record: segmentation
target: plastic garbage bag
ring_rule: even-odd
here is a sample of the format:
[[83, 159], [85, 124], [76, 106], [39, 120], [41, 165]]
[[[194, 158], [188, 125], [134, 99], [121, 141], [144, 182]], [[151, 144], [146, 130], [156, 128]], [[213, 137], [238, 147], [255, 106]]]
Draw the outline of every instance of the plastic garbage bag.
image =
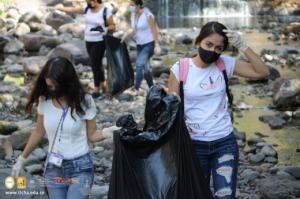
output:
[[133, 86], [134, 78], [134, 72], [130, 61], [129, 54], [127, 48], [126, 43], [123, 42], [121, 43], [119, 38], [116, 38], [110, 35], [106, 35], [105, 38], [106, 49], [107, 65], [108, 72], [107, 76], [108, 82], [108, 95], [113, 96], [120, 93], [129, 88]]
[[183, 119], [183, 115], [179, 98], [174, 95], [168, 95], [161, 86], [153, 86], [148, 93], [145, 110], [145, 124], [142, 129], [138, 129], [138, 126], [131, 115], [126, 115], [119, 118], [116, 125], [123, 128], [114, 133], [114, 151], [110, 184], [108, 196], [109, 199], [208, 199], [212, 198], [207, 179], [203, 175], [200, 165], [192, 147], [192, 143]]

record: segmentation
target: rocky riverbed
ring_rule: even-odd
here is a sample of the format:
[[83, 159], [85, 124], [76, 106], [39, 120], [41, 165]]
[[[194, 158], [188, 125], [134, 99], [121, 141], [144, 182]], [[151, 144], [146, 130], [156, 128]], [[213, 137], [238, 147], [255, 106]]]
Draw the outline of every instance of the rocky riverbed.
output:
[[[295, 22], [299, 22], [299, 8], [291, 4], [284, 16], [280, 7], [272, 10], [268, 4], [263, 4], [259, 12], [261, 29], [257, 30], [252, 29], [240, 30], [247, 34], [263, 36], [258, 33], [268, 33], [269, 39], [278, 48], [274, 49], [261, 48], [260, 54], [271, 70], [271, 75], [263, 81], [250, 81], [234, 77], [230, 84], [235, 96], [235, 131], [240, 150], [240, 162], [237, 197], [241, 199], [300, 199], [300, 140], [294, 140], [292, 150], [294, 155], [290, 157], [299, 160], [293, 164], [282, 164], [278, 148], [286, 146], [284, 142], [279, 146], [267, 140], [276, 134], [270, 135], [258, 128], [252, 131], [253, 136], [248, 137], [242, 126], [256, 126], [256, 123], [267, 124], [271, 132], [281, 129], [286, 129], [294, 134], [299, 134], [300, 124], [300, 54], [299, 45], [300, 33], [296, 27]], [[57, 55], [65, 55], [73, 61], [79, 76], [88, 91], [92, 88], [92, 74], [83, 38], [84, 25], [80, 16], [66, 14], [44, 7], [24, 13], [18, 6], [8, 7], [0, 3], [0, 23], [0, 142], [0, 177], [2, 181], [10, 174], [11, 168], [18, 156], [24, 148], [27, 140], [35, 125], [34, 116], [29, 116], [24, 113], [24, 107], [31, 85], [32, 81], [48, 58]], [[200, 30], [196, 28], [184, 29], [160, 30], [162, 37], [162, 52], [160, 56], [155, 56], [152, 61], [152, 70], [156, 83], [167, 87], [169, 68], [177, 60], [194, 52], [193, 40]], [[144, 120], [145, 97], [147, 92], [145, 81], [142, 86], [144, 93], [139, 96], [134, 96], [129, 90], [111, 100], [104, 98], [95, 100], [98, 109], [97, 124], [99, 128], [107, 127], [113, 125], [120, 116], [127, 114], [133, 114], [136, 121], [142, 125]], [[0, 198], [48, 198], [37, 194], [43, 190], [40, 176], [48, 147], [46, 138], [30, 156], [22, 173], [27, 179], [27, 191], [36, 191], [36, 193], [13, 196], [8, 196], [8, 192], [16, 189], [8, 190], [2, 182], [0, 186]], [[112, 139], [108, 139], [90, 146], [95, 167], [95, 179], [91, 198], [105, 198], [108, 190], [112, 157]], [[120, 37], [123, 33], [122, 28], [126, 27], [124, 13], [125, 7], [113, 6], [119, 30], [114, 35]], [[133, 41], [128, 41], [131, 60], [135, 60], [136, 49]], [[244, 56], [238, 56], [236, 50], [231, 48], [227, 53], [244, 60]], [[245, 119], [250, 113], [257, 113], [255, 121]], [[58, 3], [65, 1], [52, 1]], [[111, 7], [111, 2], [106, 4]], [[52, 2], [46, 1], [52, 6]], [[260, 104], [263, 99], [264, 103]]]

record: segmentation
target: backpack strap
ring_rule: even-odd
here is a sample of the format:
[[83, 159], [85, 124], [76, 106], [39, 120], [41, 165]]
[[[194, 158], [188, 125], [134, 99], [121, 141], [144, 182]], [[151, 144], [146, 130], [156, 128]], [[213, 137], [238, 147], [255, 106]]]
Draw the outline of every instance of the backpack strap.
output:
[[86, 14], [89, 8], [89, 6], [86, 6], [84, 10], [84, 14]]
[[224, 60], [223, 62], [222, 58], [219, 58], [216, 62], [216, 64], [218, 68], [222, 73], [225, 81], [226, 88], [226, 92], [229, 104], [229, 106], [232, 106], [233, 100], [233, 96], [229, 88], [228, 78], [226, 70]]
[[107, 18], [107, 7], [104, 7], [103, 14], [103, 18], [105, 27], [108, 27]]
[[189, 58], [184, 58], [180, 60], [179, 65], [179, 80], [184, 84], [186, 83], [187, 77], [189, 70]]

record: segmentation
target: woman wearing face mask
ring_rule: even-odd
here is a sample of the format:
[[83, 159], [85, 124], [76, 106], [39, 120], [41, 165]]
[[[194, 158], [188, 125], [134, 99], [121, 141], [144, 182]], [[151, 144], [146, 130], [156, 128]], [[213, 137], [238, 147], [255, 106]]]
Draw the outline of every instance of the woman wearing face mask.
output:
[[26, 106], [26, 112], [31, 113], [33, 105], [37, 105], [37, 118], [36, 129], [31, 135], [22, 153], [18, 158], [12, 170], [12, 176], [17, 177], [25, 164], [28, 156], [36, 147], [46, 134], [49, 141], [49, 146], [45, 169], [44, 173], [50, 199], [63, 199], [67, 198], [78, 199], [87, 199], [93, 182], [94, 175], [93, 164], [89, 150], [88, 141], [93, 142], [97, 142], [102, 140], [109, 136], [112, 132], [119, 128], [113, 127], [107, 128], [102, 131], [96, 129], [96, 122], [95, 118], [97, 110], [93, 98], [83, 90], [72, 63], [66, 59], [61, 57], [57, 57], [49, 60], [45, 65], [38, 76], [34, 84]]
[[144, 76], [149, 87], [153, 86], [153, 79], [150, 67], [149, 59], [155, 54], [160, 54], [161, 49], [160, 49], [158, 29], [157, 24], [152, 13], [148, 8], [144, 7], [144, 4], [142, 0], [134, 0], [130, 2], [129, 10], [131, 13], [131, 24], [132, 28], [126, 33], [122, 39], [123, 42], [127, 37], [134, 36], [137, 44], [137, 48], [136, 71], [136, 75], [134, 89], [135, 94], [137, 95]]
[[[86, 46], [90, 59], [93, 73], [94, 81], [94, 90], [92, 94], [93, 98], [98, 98], [100, 95], [100, 88], [105, 93], [107, 89], [105, 78], [104, 68], [102, 62], [105, 50], [105, 44], [103, 40], [103, 35], [105, 35], [108, 31], [111, 32], [115, 30], [115, 26], [112, 14], [110, 10], [105, 8], [103, 4], [102, 5], [102, 0], [86, 0], [87, 4], [86, 7], [66, 7], [60, 6], [56, 8], [59, 10], [68, 13], [75, 13], [84, 14], [85, 20], [85, 36]], [[104, 14], [105, 10], [107, 10], [106, 13], [106, 25], [105, 27]], [[97, 27], [101, 27], [98, 32], [92, 29]]]
[[[201, 164], [206, 177], [209, 181], [212, 173], [214, 188], [214, 194], [216, 199], [235, 199], [237, 177], [238, 161], [238, 148], [235, 137], [233, 133], [233, 126], [228, 108], [228, 101], [226, 97], [226, 88], [224, 76], [215, 62], [220, 58], [225, 65], [226, 73], [229, 80], [234, 74], [242, 77], [259, 79], [269, 75], [269, 71], [258, 55], [249, 47], [245, 43], [241, 38], [239, 34], [231, 30], [227, 30], [225, 26], [217, 22], [210, 22], [203, 26], [199, 35], [196, 39], [195, 43], [198, 49], [198, 53], [195, 57], [186, 59], [188, 71], [185, 82], [183, 86], [184, 100], [184, 109], [185, 121]], [[180, 77], [179, 73], [182, 75], [182, 66], [178, 61], [171, 69], [168, 86], [170, 92], [175, 92], [180, 95], [179, 85]], [[241, 61], [221, 54], [228, 47], [228, 42], [242, 51], [250, 62]], [[179, 72], [179, 66], [181, 71]]]

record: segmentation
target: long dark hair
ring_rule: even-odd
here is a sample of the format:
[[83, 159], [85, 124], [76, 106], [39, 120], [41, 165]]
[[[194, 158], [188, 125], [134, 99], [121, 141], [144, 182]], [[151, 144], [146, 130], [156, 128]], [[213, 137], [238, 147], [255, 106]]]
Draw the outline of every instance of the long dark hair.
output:
[[133, 1], [135, 5], [140, 6], [142, 9], [144, 7], [144, 3], [143, 0], [131, 0]]
[[227, 29], [224, 25], [218, 22], [212, 21], [207, 23], [202, 27], [200, 32], [195, 41], [195, 43], [196, 45], [200, 43], [203, 39], [209, 36], [214, 33], [216, 33], [220, 35], [224, 38], [224, 49], [222, 50], [226, 50], [228, 46], [228, 38], [224, 32], [222, 31], [225, 29]]
[[36, 79], [30, 94], [28, 97], [28, 101], [25, 108], [25, 111], [30, 114], [32, 113], [32, 108], [34, 104], [38, 105], [40, 97], [44, 97], [46, 100], [53, 98], [50, 94], [49, 90], [46, 83], [46, 78], [47, 78], [55, 82], [56, 86], [55, 85], [56, 94], [54, 98], [58, 99], [58, 98], [63, 96], [66, 97], [68, 107], [71, 107], [72, 118], [75, 110], [78, 115], [84, 115], [85, 112], [82, 106], [88, 107], [89, 105], [85, 98], [86, 93], [81, 85], [73, 65], [69, 60], [63, 57], [56, 57], [48, 60], [45, 65], [40, 72]]

